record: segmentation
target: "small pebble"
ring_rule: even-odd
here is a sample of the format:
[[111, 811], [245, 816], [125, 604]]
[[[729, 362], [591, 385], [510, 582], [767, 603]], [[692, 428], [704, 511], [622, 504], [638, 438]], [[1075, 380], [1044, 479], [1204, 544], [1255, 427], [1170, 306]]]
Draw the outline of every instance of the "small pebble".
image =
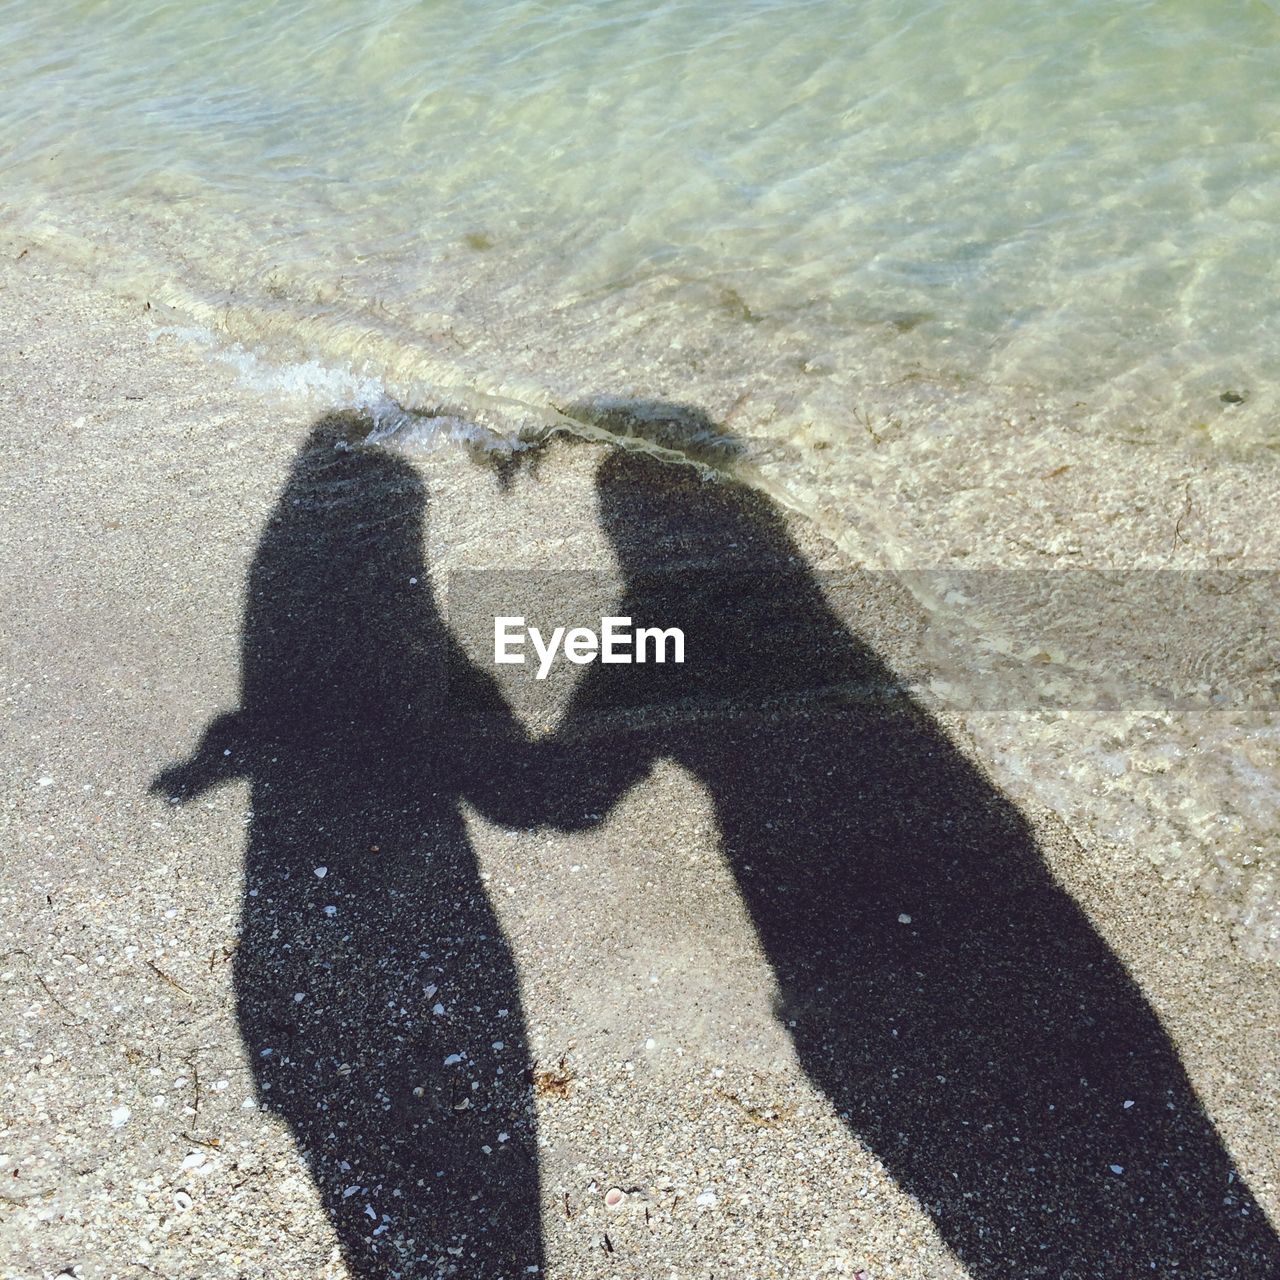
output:
[[131, 1116], [131, 1109], [127, 1106], [120, 1106], [115, 1108], [111, 1111], [110, 1120], [111, 1127], [116, 1128], [121, 1127], [128, 1122]]
[[898, 922], [904, 925], [908, 925], [912, 923], [912, 918], [910, 914], [903, 913], [898, 916]]
[[714, 1208], [718, 1202], [716, 1194], [713, 1191], [707, 1190], [698, 1195], [695, 1202], [697, 1206], [704, 1208]]
[[626, 1197], [624, 1192], [620, 1188], [614, 1187], [607, 1191], [604, 1198], [604, 1202], [607, 1208], [614, 1209], [622, 1205]]
[[175, 1193], [174, 1198], [175, 1208], [180, 1212], [186, 1212], [192, 1207], [193, 1203], [192, 1197], [186, 1192], [181, 1190]]
[[317, 878], [322, 879], [327, 875], [328, 868], [325, 866], [319, 866], [314, 869], [314, 873]]
[[1120, 1175], [1124, 1173], [1124, 1167], [1117, 1164], [1113, 1164], [1109, 1166], [1111, 1171], [1116, 1175]]

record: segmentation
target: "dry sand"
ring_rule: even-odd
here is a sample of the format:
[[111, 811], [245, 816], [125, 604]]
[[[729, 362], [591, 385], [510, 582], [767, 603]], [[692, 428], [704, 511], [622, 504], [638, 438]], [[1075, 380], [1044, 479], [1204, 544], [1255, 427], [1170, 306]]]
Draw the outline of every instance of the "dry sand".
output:
[[[750, 681], [675, 713], [606, 707], [552, 770], [521, 775], [496, 740], [444, 742], [440, 777], [455, 791], [396, 806], [426, 740], [382, 715], [401, 695], [369, 690], [404, 664], [404, 624], [428, 620], [453, 571], [493, 568], [635, 570], [635, 562], [725, 568], [698, 521], [697, 481], [623, 469], [610, 499], [668, 536], [649, 554], [610, 538], [596, 500], [603, 450], [556, 443], [504, 493], [494, 473], [453, 447], [381, 466], [393, 530], [413, 528], [413, 502], [430, 502], [422, 549], [397, 550], [430, 576], [374, 617], [355, 555], [332, 577], [333, 527], [309, 541], [279, 499], [337, 492], [291, 470], [321, 411], [248, 389], [197, 351], [151, 333], [148, 318], [31, 253], [0, 279], [0, 374], [10, 479], [3, 542], [8, 743], [0, 889], [0, 1272], [7, 1276], [320, 1277], [435, 1274], [588, 1277], [1131, 1277], [1134, 1259], [1168, 1259], [1162, 1274], [1257, 1277], [1280, 1272], [1263, 1216], [1280, 1221], [1276, 971], [1243, 957], [1227, 930], [1135, 853], [1083, 846], [1053, 814], [1008, 806], [960, 725], [806, 704], [808, 690], [782, 682], [765, 709]], [[283, 734], [306, 767], [268, 764], [151, 785], [179, 761], [216, 773], [221, 746], [197, 747], [211, 720], [252, 700], [298, 723]], [[851, 591], [831, 616], [899, 674], [912, 666], [912, 603]], [[457, 1083], [425, 1130], [404, 1084], [399, 1018], [408, 1043], [455, 1044], [479, 1088]], [[778, 548], [828, 570], [841, 562], [814, 530], [781, 515], [761, 546], [743, 545], [731, 563], [797, 589]], [[807, 831], [839, 842], [833, 814], [906, 869], [883, 868], [853, 897], [834, 846], [811, 849]], [[391, 1185], [414, 1162], [469, 1191], [441, 1202], [437, 1236], [397, 1253], [393, 1242], [437, 1190]], [[354, 701], [311, 708], [291, 661], [331, 674], [318, 634], [350, 665]], [[907, 828], [929, 849], [950, 821], [991, 863], [940, 871], [899, 842]], [[265, 595], [249, 607], [256, 643], [280, 649], [241, 689], [247, 577], [256, 561]], [[323, 1162], [312, 1178], [299, 1148], [361, 1151], [349, 1202]], [[598, 811], [558, 809], [553, 793], [574, 769], [609, 793]], [[288, 868], [259, 867], [275, 916], [246, 896], [246, 846], [252, 859], [287, 850]], [[400, 1133], [437, 1133], [438, 1147], [389, 1156], [381, 1186], [368, 1166]], [[322, 951], [322, 898], [331, 886], [350, 951]], [[871, 742], [862, 783], [822, 743]], [[423, 1107], [440, 1101], [444, 1068], [436, 1058], [422, 1068]], [[798, 946], [788, 893], [812, 922], [811, 955]], [[795, 805], [778, 789], [771, 752], [796, 771]], [[716, 497], [706, 509], [713, 534], [742, 518]], [[805, 782], [826, 768], [846, 787], [823, 799]], [[540, 821], [513, 821], [503, 787], [526, 800]], [[436, 878], [405, 886], [440, 838]], [[1065, 1071], [1082, 1063], [1093, 1078], [1071, 1101]], [[557, 685], [542, 712], [553, 722], [574, 692]], [[1058, 1097], [1059, 1137], [1033, 1127]], [[800, 854], [818, 858], [826, 884], [809, 884]], [[315, 1084], [326, 1045], [337, 1084]], [[258, 1038], [278, 1034], [279, 1076]], [[1022, 929], [1046, 950], [1017, 959]], [[417, 1007], [374, 1008], [413, 989]], [[415, 974], [419, 927], [431, 956]], [[1097, 1163], [1106, 1142], [1123, 1173]]]

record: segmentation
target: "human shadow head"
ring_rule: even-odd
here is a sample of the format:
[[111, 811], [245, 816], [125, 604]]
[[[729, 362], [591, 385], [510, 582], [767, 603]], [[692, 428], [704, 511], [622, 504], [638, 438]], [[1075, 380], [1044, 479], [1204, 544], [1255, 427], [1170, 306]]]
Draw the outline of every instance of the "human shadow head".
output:
[[368, 424], [356, 414], [331, 414], [318, 421], [297, 449], [284, 485], [264, 525], [246, 586], [245, 624], [241, 640], [241, 694], [239, 707], [212, 720], [191, 757], [160, 772], [149, 789], [178, 803], [252, 772], [260, 763], [253, 748], [265, 738], [275, 740], [324, 728], [358, 734], [364, 726], [378, 731], [393, 703], [388, 681], [408, 679], [404, 656], [411, 646], [433, 640], [439, 628], [421, 554], [427, 495], [417, 470], [392, 452], [363, 444]]
[[599, 395], [562, 407], [561, 412], [568, 418], [595, 428], [602, 437], [636, 453], [670, 462], [684, 462], [707, 472], [729, 475], [747, 459], [749, 450], [745, 442], [697, 406], [681, 402], [649, 398], [608, 395]]
[[428, 494], [418, 471], [399, 455], [361, 443], [366, 423], [339, 415], [320, 421], [301, 444], [260, 536], [245, 588], [239, 708], [214, 718], [191, 758], [160, 773], [152, 789], [179, 801], [240, 777], [250, 783], [241, 913], [232, 969], [239, 1030], [260, 1103], [287, 1122], [354, 1276], [370, 1280], [396, 1275], [519, 1275], [542, 1264], [535, 1124], [526, 1071], [529, 1062], [515, 961], [486, 892], [461, 813], [461, 801], [489, 738], [516, 739], [489, 684], [461, 662], [434, 601], [423, 549]]
[[[578, 707], [594, 696], [619, 700], [629, 688], [632, 700], [649, 704], [689, 697], [781, 697], [851, 684], [894, 685], [898, 679], [880, 657], [842, 624], [828, 600], [823, 580], [814, 573], [797, 543], [788, 516], [770, 496], [738, 474], [745, 466], [745, 446], [706, 417], [683, 406], [657, 402], [638, 410], [624, 437], [629, 443], [606, 452], [595, 473], [598, 518], [617, 559], [624, 586], [623, 613], [632, 615], [636, 626], [678, 627], [685, 636], [686, 661], [680, 666], [615, 668], [611, 678], [588, 681]], [[660, 423], [663, 447], [686, 460], [678, 464], [646, 450], [653, 422]]]
[[[334, 415], [319, 422], [301, 446], [261, 538], [249, 580], [242, 664], [242, 713], [270, 725], [276, 734], [320, 728], [354, 738], [366, 729], [385, 734], [386, 719], [423, 692], [414, 685], [422, 662], [438, 657], [441, 629], [422, 554], [428, 495], [418, 471], [398, 454], [362, 443], [363, 422], [354, 415]], [[422, 653], [424, 643], [436, 651]]]

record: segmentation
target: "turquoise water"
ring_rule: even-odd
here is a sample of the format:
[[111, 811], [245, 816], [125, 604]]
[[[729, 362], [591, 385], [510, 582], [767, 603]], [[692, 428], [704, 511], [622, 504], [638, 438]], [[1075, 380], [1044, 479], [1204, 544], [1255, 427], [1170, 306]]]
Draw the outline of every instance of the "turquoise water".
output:
[[405, 404], [429, 403], [442, 386], [497, 393], [536, 407], [591, 395], [658, 391], [723, 410], [764, 379], [770, 404], [755, 416], [780, 438], [822, 422], [837, 438], [851, 411], [850, 378], [888, 388], [916, 381], [1044, 395], [1093, 419], [1273, 439], [1280, 330], [1280, 14], [1261, 1], [1005, 0], [744, 3], [409, 3], [405, 1], [26, 4], [0, 2], [3, 216], [12, 231], [63, 245], [127, 288], [271, 357], [318, 359], [374, 379]]

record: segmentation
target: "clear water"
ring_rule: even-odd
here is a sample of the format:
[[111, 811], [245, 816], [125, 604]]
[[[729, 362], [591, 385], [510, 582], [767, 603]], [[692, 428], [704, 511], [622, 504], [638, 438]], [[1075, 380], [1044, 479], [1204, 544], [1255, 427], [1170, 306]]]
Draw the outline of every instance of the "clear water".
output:
[[[599, 350], [634, 347], [632, 382], [709, 395], [686, 349], [728, 343], [735, 322], [806, 371], [800, 406], [771, 404], [768, 417], [840, 417], [842, 396], [814, 396], [814, 385], [855, 368], [863, 382], [919, 379], [1048, 393], [1092, 413], [1188, 428], [1226, 417], [1231, 434], [1267, 434], [1274, 426], [1280, 327], [1280, 15], [1263, 0], [1161, 4], [1136, 0], [914, 0], [639, 3], [426, 3], [410, 0], [21, 3], [4, 0], [0, 113], [5, 214], [31, 232], [74, 234], [147, 295], [267, 350], [357, 366], [409, 403], [429, 401], [445, 380], [543, 404], [558, 397], [616, 393], [617, 368], [591, 369]], [[759, 380], [759, 361], [717, 357], [715, 375], [742, 390]]]
[[[1280, 12], [1277, 0], [754, 0], [731, 6], [709, 0], [472, 0], [48, 0], [0, 0], [0, 231], [81, 261], [176, 324], [192, 324], [250, 352], [257, 367], [319, 368], [319, 383], [511, 434], [649, 398], [688, 404], [752, 446], [761, 476], [792, 504], [820, 515], [856, 555], [900, 566], [979, 557], [985, 530], [1054, 504], [1073, 521], [1057, 543], [1038, 533], [1037, 552], [1122, 564], [1196, 545], [1183, 537], [1181, 478], [1152, 538], [1128, 535], [1142, 478], [1189, 441], [1210, 445], [1210, 467], [1248, 447], [1273, 454], [1280, 442]], [[1251, 719], [1248, 735], [1224, 729], [1216, 766], [1179, 736], [1188, 793], [1167, 792], [1164, 824], [1130, 823], [1082, 785], [1097, 823], [1165, 844], [1174, 830], [1190, 861], [1238, 872], [1237, 919], [1274, 938], [1275, 861], [1279, 801], [1272, 729]], [[1216, 503], [1225, 516], [1210, 564], [1266, 561], [1265, 521], [1238, 516], [1251, 482], [1248, 470]], [[1258, 758], [1237, 807], [1265, 813], [1225, 851], [1205, 834], [1245, 748]], [[1093, 759], [1091, 746], [1064, 732], [1063, 759]], [[1186, 486], [1190, 528], [1208, 505]]]

